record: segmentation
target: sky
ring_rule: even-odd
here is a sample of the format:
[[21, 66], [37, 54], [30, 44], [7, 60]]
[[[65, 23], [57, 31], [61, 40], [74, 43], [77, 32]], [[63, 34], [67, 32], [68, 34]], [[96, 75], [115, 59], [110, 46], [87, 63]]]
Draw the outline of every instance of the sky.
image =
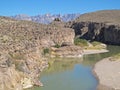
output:
[[120, 0], [0, 0], [0, 16], [10, 16], [20, 14], [24, 14], [32, 16], [40, 14], [48, 14], [46, 13], [55, 14], [64, 14], [79, 13], [81, 14], [95, 11], [102, 10], [119, 9], [120, 11]]

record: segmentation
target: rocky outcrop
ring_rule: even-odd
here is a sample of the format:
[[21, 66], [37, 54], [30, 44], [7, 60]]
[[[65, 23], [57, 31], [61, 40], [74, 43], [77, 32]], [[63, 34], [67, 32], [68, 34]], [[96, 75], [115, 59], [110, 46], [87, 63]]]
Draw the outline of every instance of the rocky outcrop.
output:
[[78, 37], [89, 40], [94, 41], [94, 40], [102, 42], [109, 44], [111, 44], [120, 45], [120, 35], [119, 37], [120, 31], [120, 26], [119, 22], [120, 23], [119, 19], [120, 15], [120, 10], [107, 10], [105, 11], [101, 11], [85, 14], [82, 15], [74, 21], [67, 23], [66, 26], [67, 27], [73, 28], [77, 37]]
[[113, 44], [120, 45], [120, 35], [119, 37], [120, 31], [120, 27], [119, 25], [109, 24], [104, 23], [92, 22], [75, 22], [77, 23], [73, 23], [72, 28], [74, 28], [76, 36], [80, 36], [78, 37], [83, 38], [89, 40], [94, 41], [94, 40], [102, 42], [109, 44]]
[[42, 86], [42, 84], [39, 80], [39, 75], [42, 70], [48, 66], [48, 65], [47, 61], [43, 59], [40, 55], [39, 49], [37, 47], [37, 50], [33, 49], [34, 50], [28, 50], [29, 52], [25, 51], [27, 52], [23, 54], [23, 51], [21, 55], [21, 53], [17, 51], [13, 53], [14, 52], [7, 52], [9, 51], [1, 52], [0, 55], [1, 55], [0, 58], [0, 86], [1, 90], [21, 90], [25, 88], [29, 88], [33, 86], [33, 85]]

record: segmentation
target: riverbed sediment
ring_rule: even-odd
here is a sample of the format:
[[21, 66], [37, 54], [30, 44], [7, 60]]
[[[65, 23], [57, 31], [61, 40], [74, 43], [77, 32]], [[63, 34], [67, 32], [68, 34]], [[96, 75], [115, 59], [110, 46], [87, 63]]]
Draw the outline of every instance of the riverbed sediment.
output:
[[94, 70], [93, 70], [95, 75], [99, 81], [99, 86], [98, 84], [97, 90], [120, 90], [120, 60], [116, 60], [112, 61], [111, 58], [111, 57], [107, 58], [106, 58], [102, 60], [97, 63], [96, 64], [94, 68]]

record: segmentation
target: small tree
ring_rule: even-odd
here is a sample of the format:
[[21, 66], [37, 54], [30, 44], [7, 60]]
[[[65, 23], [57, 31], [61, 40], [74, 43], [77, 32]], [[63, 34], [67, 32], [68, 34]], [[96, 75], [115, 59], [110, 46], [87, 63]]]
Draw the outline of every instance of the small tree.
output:
[[61, 19], [59, 18], [55, 18], [54, 21], [61, 21]]

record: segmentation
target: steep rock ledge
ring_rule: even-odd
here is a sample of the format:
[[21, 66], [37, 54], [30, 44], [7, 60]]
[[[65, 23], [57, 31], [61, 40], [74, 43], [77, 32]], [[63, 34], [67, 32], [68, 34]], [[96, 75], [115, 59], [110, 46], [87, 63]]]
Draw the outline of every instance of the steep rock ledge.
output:
[[100, 10], [102, 11], [90, 12], [92, 13], [87, 13], [80, 15], [81, 16], [76, 19], [76, 20], [68, 22], [66, 25], [66, 27], [69, 27], [74, 29], [75, 31], [76, 36], [80, 37], [84, 39], [93, 40], [95, 40], [109, 44], [111, 44], [120, 45], [120, 35], [119, 37], [120, 31], [120, 10]]
[[98, 22], [72, 22], [72, 25], [71, 23], [67, 25], [71, 25], [66, 27], [70, 27], [74, 29], [75, 31], [76, 36], [80, 37], [81, 38], [89, 40], [94, 41], [94, 40], [106, 43], [107, 44], [111, 44], [120, 45], [120, 26], [115, 24], [106, 23]]
[[1, 90], [21, 90], [23, 89], [32, 87], [34, 85], [42, 86], [42, 84], [39, 80], [39, 75], [42, 70], [46, 67], [48, 66], [48, 65], [47, 61], [43, 59], [40, 55], [40, 53], [37, 53], [38, 49], [37, 52], [34, 48], [34, 51], [29, 50], [29, 52], [27, 52], [23, 54], [22, 54], [18, 51], [17, 51], [13, 53], [5, 51], [7, 52], [1, 52], [0, 55], [1, 55], [0, 58], [0, 87]]

